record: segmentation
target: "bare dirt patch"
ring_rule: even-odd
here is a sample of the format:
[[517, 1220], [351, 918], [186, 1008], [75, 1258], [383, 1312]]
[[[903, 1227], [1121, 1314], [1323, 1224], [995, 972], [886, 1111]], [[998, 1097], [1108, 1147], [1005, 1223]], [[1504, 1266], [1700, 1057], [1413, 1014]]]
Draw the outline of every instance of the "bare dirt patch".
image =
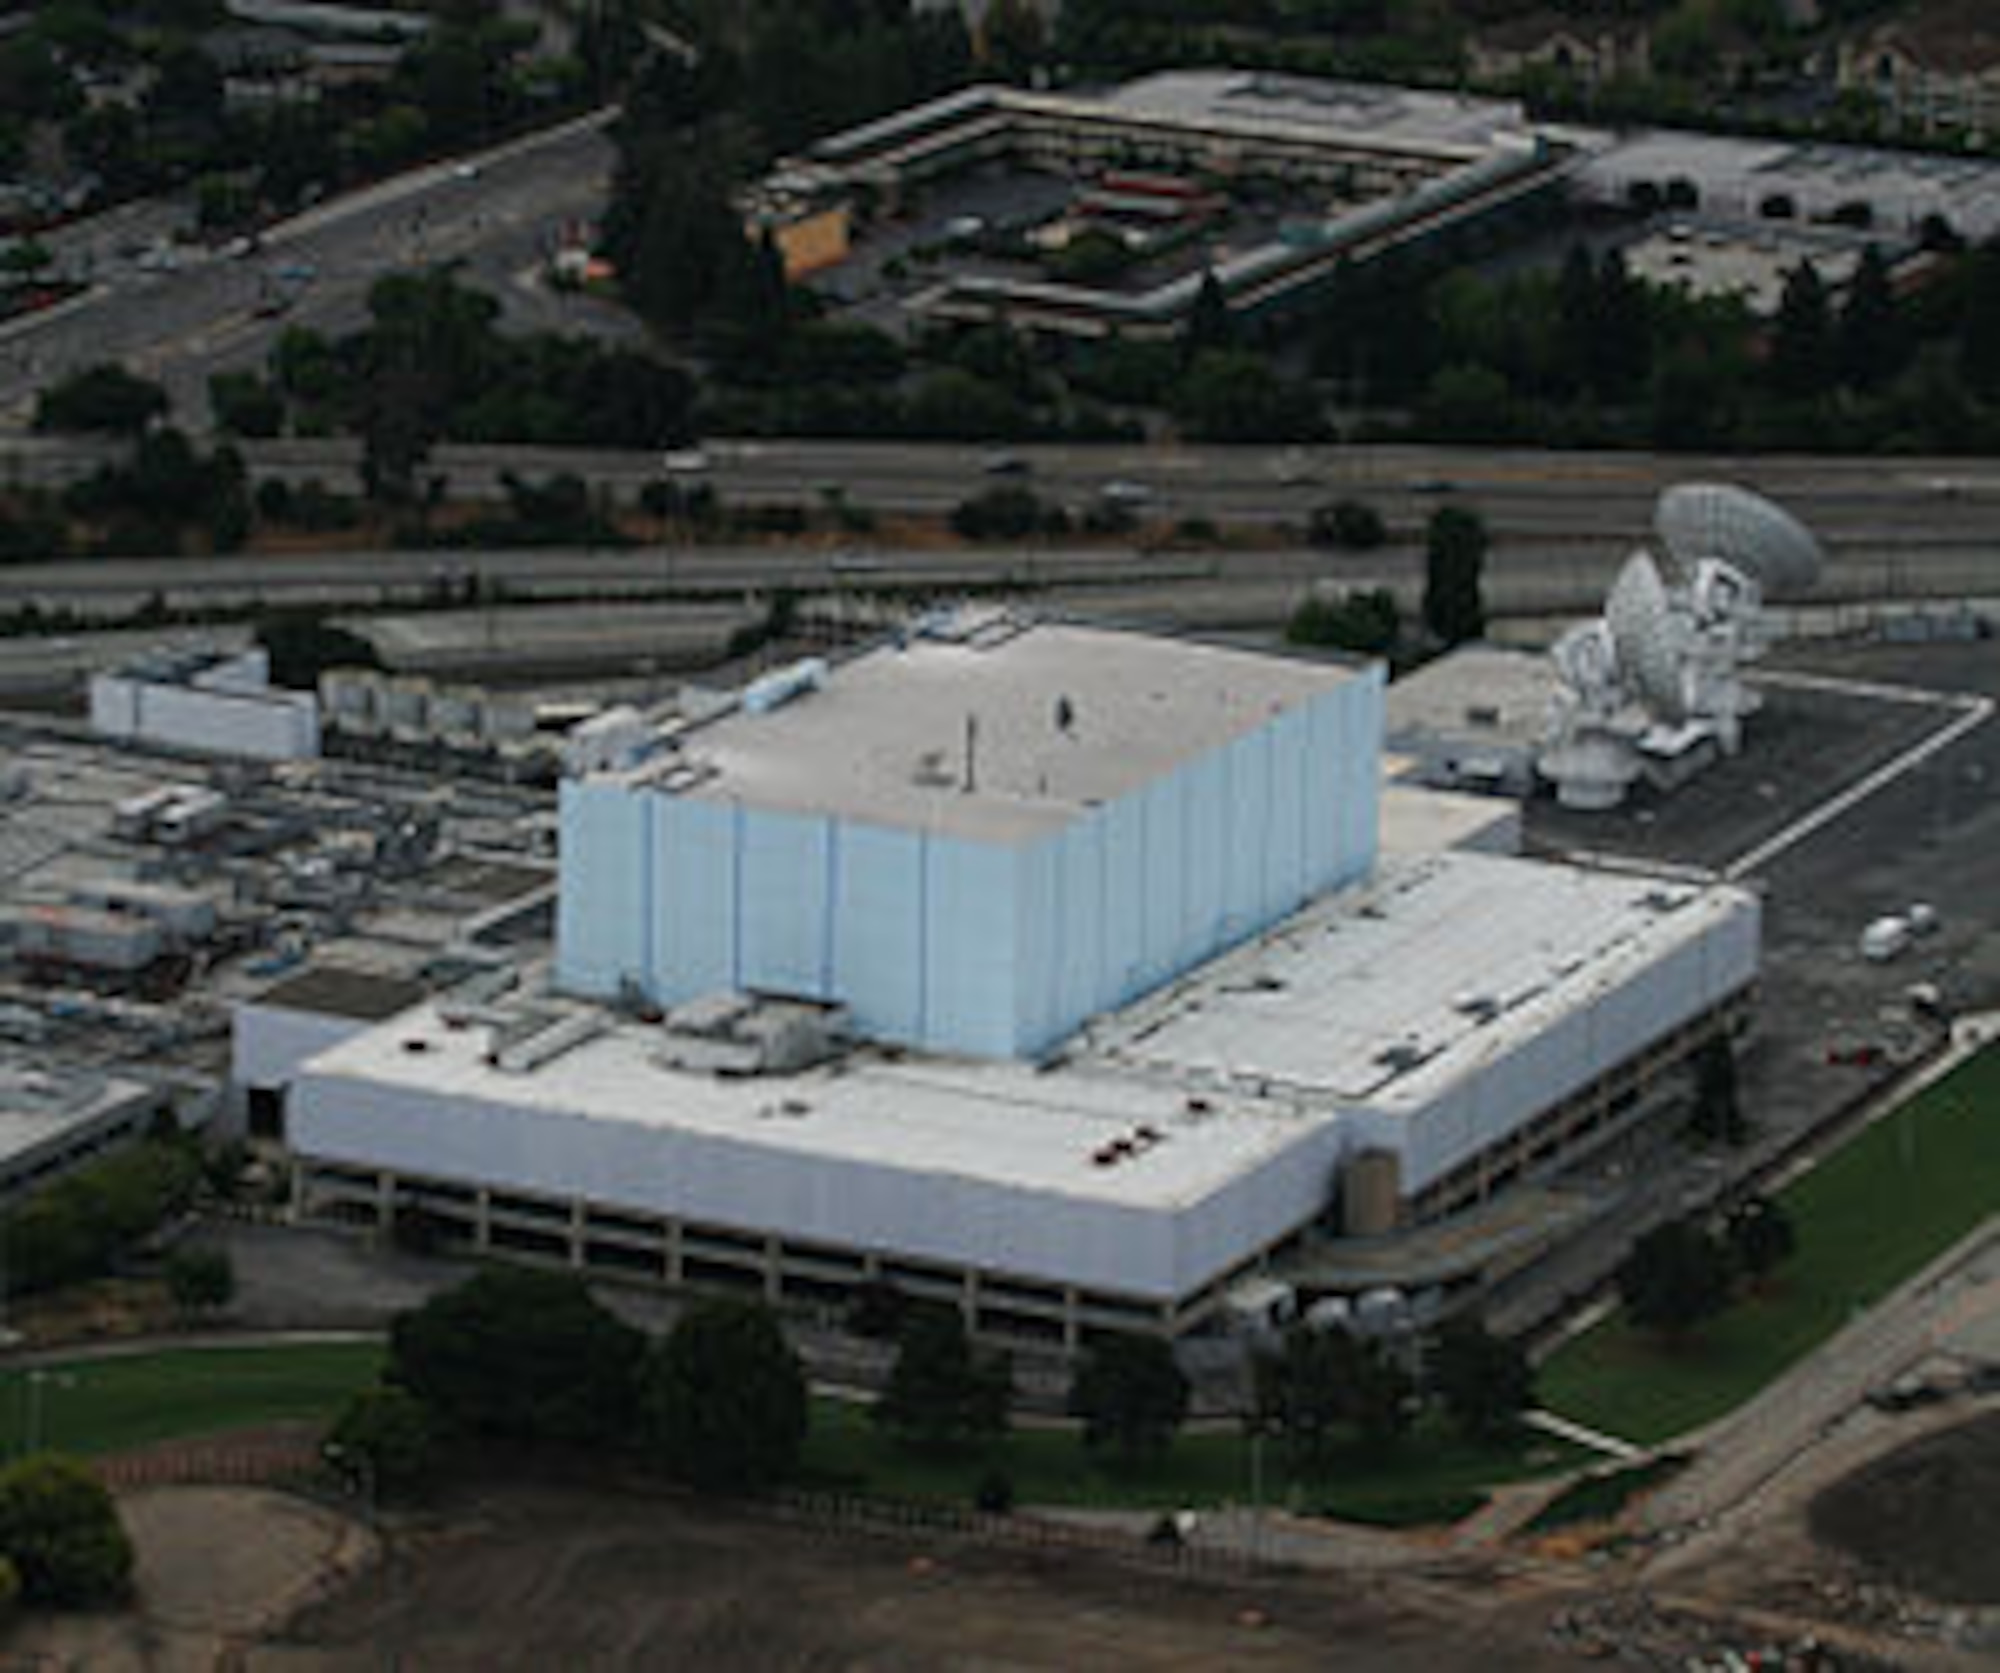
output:
[[801, 1528], [696, 1501], [529, 1486], [476, 1494], [449, 1505], [431, 1525], [396, 1535], [385, 1563], [295, 1621], [249, 1665], [289, 1673], [396, 1664], [447, 1673], [508, 1667], [911, 1670], [1115, 1667], [1142, 1670], [1355, 1668], [1387, 1673], [1568, 1666], [1539, 1641], [1530, 1611], [1426, 1596], [1332, 1574], [1256, 1583], [1202, 1583], [1093, 1558], [1002, 1553], [960, 1543]]
[[1816, 1495], [1808, 1511], [1813, 1535], [1882, 1577], [1938, 1602], [2000, 1605], [2000, 1413], [1990, 1413], [1967, 1423], [1926, 1436], [1867, 1464]]
[[369, 1562], [373, 1541], [358, 1522], [297, 1496], [262, 1489], [178, 1487], [121, 1494], [120, 1509], [136, 1549], [135, 1605], [121, 1612], [23, 1619], [8, 1636], [6, 1648], [23, 1666], [111, 1673], [166, 1673], [227, 1666], [236, 1647], [255, 1641], [329, 1583]]

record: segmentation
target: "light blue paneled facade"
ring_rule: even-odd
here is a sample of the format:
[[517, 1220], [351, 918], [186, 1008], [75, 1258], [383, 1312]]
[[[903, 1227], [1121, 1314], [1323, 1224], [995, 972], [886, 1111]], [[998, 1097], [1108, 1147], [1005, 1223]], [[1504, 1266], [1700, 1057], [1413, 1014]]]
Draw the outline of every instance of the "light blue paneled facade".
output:
[[1266, 927], [1316, 895], [1364, 877], [1374, 866], [1382, 702], [1381, 672], [1372, 668], [1038, 839], [1009, 843], [685, 796], [610, 779], [563, 784], [559, 978], [571, 990], [609, 996], [627, 981], [669, 1005], [725, 987], [844, 1002], [862, 1034], [932, 1049], [1002, 1057], [1047, 1051], [1093, 1014], [1118, 1007]]

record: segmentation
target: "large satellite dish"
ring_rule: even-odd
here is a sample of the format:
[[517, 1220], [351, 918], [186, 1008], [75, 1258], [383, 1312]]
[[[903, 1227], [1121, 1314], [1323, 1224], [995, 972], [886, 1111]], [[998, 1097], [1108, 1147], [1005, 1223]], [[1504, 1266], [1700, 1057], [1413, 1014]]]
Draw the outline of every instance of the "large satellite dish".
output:
[[1655, 529], [1662, 545], [1685, 574], [1694, 576], [1703, 560], [1720, 560], [1757, 581], [1764, 593], [1776, 595], [1808, 589], [1818, 579], [1824, 558], [1817, 540], [1796, 518], [1766, 498], [1739, 487], [1724, 484], [1692, 483], [1673, 486], [1660, 495], [1655, 514]]
[[1645, 707], [1661, 720], [1675, 725], [1687, 719], [1687, 705], [1672, 607], [1659, 571], [1651, 555], [1642, 551], [1628, 558], [1607, 598], [1604, 615], [1618, 659]]

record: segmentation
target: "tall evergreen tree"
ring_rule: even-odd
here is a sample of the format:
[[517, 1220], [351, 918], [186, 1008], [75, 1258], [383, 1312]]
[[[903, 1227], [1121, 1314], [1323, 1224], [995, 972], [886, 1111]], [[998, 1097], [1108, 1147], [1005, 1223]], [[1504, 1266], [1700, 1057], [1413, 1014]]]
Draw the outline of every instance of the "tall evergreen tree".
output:
[[1189, 313], [1182, 339], [1183, 358], [1190, 363], [1204, 353], [1229, 349], [1235, 346], [1237, 339], [1236, 327], [1219, 281], [1212, 269], [1204, 273]]
[[2000, 399], [2000, 240], [1982, 246], [1968, 262], [1964, 282], [1964, 308], [1960, 329], [1960, 367], [1964, 384], [1981, 399]]
[[1801, 260], [1788, 276], [1771, 336], [1769, 371], [1771, 385], [1780, 394], [1793, 400], [1810, 400], [1828, 393], [1834, 384], [1835, 364], [1832, 316], [1824, 283], [1810, 262]]
[[1903, 368], [1910, 349], [1887, 265], [1878, 247], [1870, 243], [1860, 261], [1840, 313], [1838, 343], [1842, 379], [1855, 390], [1874, 391], [1891, 381]]
[[1427, 531], [1427, 572], [1421, 612], [1426, 626], [1434, 636], [1448, 646], [1482, 637], [1485, 625], [1482, 589], [1483, 565], [1490, 539], [1483, 519], [1474, 511], [1448, 506], [1432, 514]]
[[1612, 250], [1603, 257], [1597, 279], [1593, 348], [1593, 364], [1599, 393], [1607, 399], [1627, 399], [1643, 387], [1652, 369], [1651, 317], [1646, 287], [1631, 275], [1620, 252]]

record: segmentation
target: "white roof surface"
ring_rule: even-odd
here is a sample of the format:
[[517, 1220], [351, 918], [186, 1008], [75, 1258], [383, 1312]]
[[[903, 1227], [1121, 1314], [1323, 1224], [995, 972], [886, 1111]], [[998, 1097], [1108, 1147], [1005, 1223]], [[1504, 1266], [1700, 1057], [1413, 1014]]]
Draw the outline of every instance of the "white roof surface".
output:
[[[892, 1061], [867, 1051], [798, 1075], [729, 1080], [657, 1065], [658, 1027], [624, 1022], [527, 1073], [504, 1073], [487, 1063], [488, 1027], [449, 1028], [430, 1004], [323, 1052], [306, 1071], [434, 1096], [713, 1136], [805, 1158], [815, 1156], [1025, 1188], [1111, 1205], [1171, 1210], [1200, 1200], [1352, 1110], [1407, 1119], [1479, 1068], [1492, 1053], [1539, 1032], [1745, 908], [1743, 893], [1480, 855], [1450, 854], [1384, 861], [1375, 883], [1320, 900], [1266, 935], [1095, 1027], [1055, 1066], [939, 1058]], [[1159, 1136], [1109, 1166], [1093, 1160], [1098, 1150], [1145, 1127]], [[1428, 1054], [1420, 1066], [1394, 1072], [1382, 1054], [1408, 1044]], [[1464, 1007], [1486, 996], [1504, 1008], [1483, 1022]]]
[[1281, 128], [1329, 142], [1357, 144], [1388, 151], [1406, 150], [1466, 159], [1486, 152], [1502, 134], [1521, 141], [1533, 131], [1517, 101], [1467, 96], [1386, 85], [1266, 72], [1223, 69], [1165, 71], [1125, 84], [1102, 101], [1107, 109], [1206, 129]]
[[1470, 853], [1385, 859], [1371, 885], [1312, 905], [1272, 931], [1100, 1025], [1093, 1046], [1100, 1061], [1190, 1084], [1408, 1116], [1490, 1061], [1627, 982], [1667, 953], [1702, 937], [1749, 906], [1744, 892]]
[[[1026, 1063], [945, 1059], [893, 1063], [864, 1051], [841, 1062], [787, 1077], [727, 1078], [660, 1067], [652, 1058], [664, 1043], [659, 1028], [623, 1023], [527, 1073], [506, 1073], [488, 1064], [489, 1028], [447, 1028], [435, 1005], [426, 1005], [327, 1051], [307, 1065], [314, 1076], [349, 1076], [432, 1095], [714, 1136], [804, 1157], [819, 1156], [1013, 1185], [1110, 1203], [1168, 1209], [1204, 1196], [1229, 1177], [1271, 1157], [1315, 1123], [1294, 1112], [1223, 1104], [1190, 1114], [1184, 1094], [1134, 1077], [1038, 1073]], [[1135, 1154], [1105, 1167], [1092, 1161], [1097, 1150], [1143, 1126], [1161, 1135]]]
[[[759, 715], [736, 711], [686, 733], [679, 759], [712, 766], [714, 775], [685, 793], [691, 797], [867, 821], [987, 841], [1032, 841], [1358, 676], [1354, 667], [1093, 627], [1019, 622], [998, 615], [961, 642], [919, 635], [835, 667], [825, 685]], [[971, 789], [967, 788], [968, 723], [973, 727]], [[1057, 724], [1065, 703], [1070, 725]]]
[[1385, 735], [1394, 749], [1398, 740], [1489, 736], [1496, 746], [1529, 746], [1539, 741], [1546, 727], [1549, 704], [1558, 682], [1554, 665], [1547, 654], [1481, 643], [1462, 646], [1392, 682], [1385, 692]]

